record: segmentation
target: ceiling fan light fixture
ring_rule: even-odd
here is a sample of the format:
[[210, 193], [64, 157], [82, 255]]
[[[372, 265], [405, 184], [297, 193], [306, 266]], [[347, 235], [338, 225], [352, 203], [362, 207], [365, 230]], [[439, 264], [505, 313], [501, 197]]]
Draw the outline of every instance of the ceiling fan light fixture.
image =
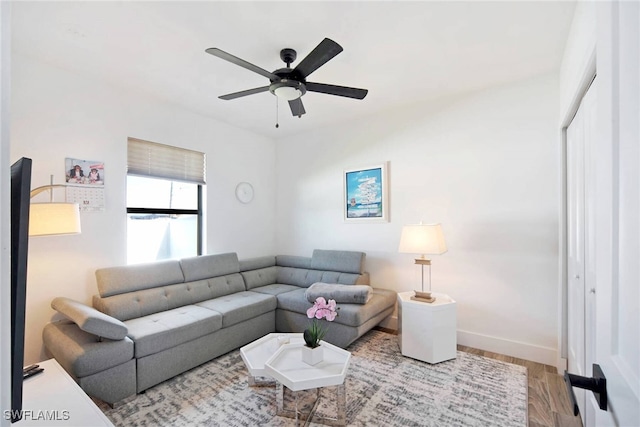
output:
[[300, 98], [306, 91], [304, 84], [300, 82], [295, 80], [285, 79], [280, 79], [282, 80], [272, 83], [269, 89], [271, 93], [279, 98], [287, 101], [291, 101]]
[[302, 96], [302, 92], [297, 88], [285, 86], [282, 86], [275, 89], [273, 93], [279, 98], [289, 101], [294, 100]]

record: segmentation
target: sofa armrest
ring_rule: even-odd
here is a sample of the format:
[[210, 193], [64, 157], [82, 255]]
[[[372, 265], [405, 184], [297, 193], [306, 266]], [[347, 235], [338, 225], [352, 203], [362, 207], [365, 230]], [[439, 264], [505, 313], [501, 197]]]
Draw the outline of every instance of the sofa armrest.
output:
[[125, 338], [128, 332], [127, 326], [121, 321], [99, 311], [94, 308], [68, 298], [59, 297], [52, 300], [51, 307], [75, 323], [79, 328], [88, 333], [113, 340], [121, 340]]
[[134, 346], [132, 340], [127, 337], [119, 340], [100, 339], [93, 334], [88, 333], [80, 329], [77, 324], [67, 320], [62, 320], [57, 322], [49, 323], [43, 328], [43, 341], [48, 352], [76, 379], [91, 375], [125, 363], [134, 358]]

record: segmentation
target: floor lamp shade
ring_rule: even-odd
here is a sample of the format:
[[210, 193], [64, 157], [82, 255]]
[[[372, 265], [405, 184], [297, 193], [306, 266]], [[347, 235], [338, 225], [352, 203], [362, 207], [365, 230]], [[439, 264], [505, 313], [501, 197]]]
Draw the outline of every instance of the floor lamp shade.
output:
[[442, 229], [440, 224], [419, 224], [415, 225], [408, 225], [403, 227], [399, 248], [399, 252], [404, 253], [410, 253], [424, 255], [433, 255], [446, 253], [447, 249], [443, 234]]
[[30, 207], [29, 236], [59, 235], [70, 234], [77, 234], [81, 232], [79, 205], [76, 203], [58, 203], [52, 202], [50, 203], [31, 203]]

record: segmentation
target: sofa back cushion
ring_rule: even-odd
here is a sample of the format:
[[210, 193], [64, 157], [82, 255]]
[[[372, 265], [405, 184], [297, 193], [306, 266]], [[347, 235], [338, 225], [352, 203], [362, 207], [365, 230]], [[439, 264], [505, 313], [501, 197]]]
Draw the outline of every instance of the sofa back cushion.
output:
[[311, 266], [311, 258], [307, 257], [286, 255], [277, 255], [276, 258], [276, 264], [277, 266], [297, 268], [305, 269], [309, 269]]
[[101, 298], [98, 294], [93, 297], [93, 306], [98, 310], [106, 314], [122, 321], [144, 316], [180, 306], [184, 299], [184, 293], [185, 283], [166, 286], [119, 294]]
[[276, 264], [276, 256], [264, 256], [262, 257], [251, 258], [239, 261], [240, 272], [260, 269], [275, 266]]
[[243, 278], [239, 273], [239, 264], [237, 254], [232, 253], [185, 258], [181, 260], [160, 261], [152, 263], [100, 269], [96, 271], [99, 295], [94, 297], [93, 304], [99, 310], [122, 321], [163, 311], [246, 290]]
[[95, 271], [100, 295], [94, 297], [93, 305], [100, 311], [122, 321], [155, 313], [271, 284], [287, 284], [306, 288], [317, 282], [351, 285], [358, 284], [369, 285], [368, 274], [362, 272], [365, 254], [361, 252], [322, 250], [315, 250], [312, 257], [288, 256], [268, 256], [239, 261], [236, 253], [230, 253], [186, 258], [179, 261], [163, 261], [146, 264], [107, 268]]
[[293, 285], [303, 287], [310, 287], [314, 282], [335, 283], [349, 285], [360, 284], [369, 285], [369, 275], [363, 272], [365, 255], [363, 252], [328, 250], [314, 250], [312, 257], [288, 256], [276, 256], [277, 272], [276, 283]]
[[148, 289], [105, 297], [94, 296], [93, 303], [94, 307], [102, 312], [122, 321], [144, 316], [180, 307], [231, 294], [245, 290], [244, 280], [239, 273], [229, 275]]
[[179, 262], [183, 273], [185, 282], [195, 281], [208, 278], [228, 275], [239, 272], [239, 261], [236, 253], [223, 253], [225, 254], [205, 255], [181, 259]]
[[364, 266], [366, 255], [364, 252], [333, 250], [325, 250], [315, 249], [311, 258], [309, 268], [317, 270], [321, 270], [334, 271], [346, 273], [360, 274], [364, 272]]
[[333, 271], [326, 271], [286, 267], [282, 267], [278, 266], [276, 283], [293, 285], [306, 288], [317, 282], [334, 283], [346, 285], [363, 284], [368, 284], [368, 275], [344, 273]]
[[131, 292], [184, 282], [184, 276], [179, 262], [175, 260], [169, 260], [143, 264], [113, 267], [98, 269], [95, 274], [99, 293], [101, 297], [106, 297]]
[[269, 285], [279, 283], [277, 280], [278, 268], [280, 267], [272, 266], [270, 267], [262, 268], [255, 270], [244, 271], [240, 273], [244, 279], [245, 284], [247, 291], [255, 288]]
[[[193, 282], [194, 287], [191, 291], [193, 295], [192, 304], [206, 300], [245, 291], [246, 289], [243, 277], [238, 273], [228, 275], [210, 278], [204, 281]], [[201, 283], [206, 282], [206, 284]]]
[[270, 285], [276, 283], [277, 272], [275, 256], [267, 256], [263, 257], [257, 257], [239, 261], [240, 267], [240, 272], [245, 282], [246, 290], [250, 290], [254, 288]]

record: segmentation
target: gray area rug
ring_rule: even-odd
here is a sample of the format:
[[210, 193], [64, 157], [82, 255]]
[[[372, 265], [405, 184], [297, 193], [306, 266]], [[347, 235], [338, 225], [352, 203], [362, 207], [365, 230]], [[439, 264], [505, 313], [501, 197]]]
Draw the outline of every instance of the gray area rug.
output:
[[[458, 351], [456, 359], [434, 365], [403, 357], [400, 353], [396, 336], [378, 331], [370, 331], [347, 349], [353, 353], [346, 382], [347, 404], [347, 424], [355, 426], [480, 426], [521, 427], [527, 425], [527, 370], [523, 367]], [[101, 404], [101, 409], [116, 426], [256, 426], [260, 425], [281, 426], [295, 426], [294, 420], [276, 416], [275, 388], [271, 387], [248, 387], [247, 372], [238, 349], [156, 386], [116, 409]], [[317, 412], [322, 415], [335, 416], [334, 388], [322, 389], [322, 396]], [[315, 397], [315, 391], [298, 392], [298, 401], [300, 406]], [[284, 405], [292, 404], [294, 392], [287, 392]]]

